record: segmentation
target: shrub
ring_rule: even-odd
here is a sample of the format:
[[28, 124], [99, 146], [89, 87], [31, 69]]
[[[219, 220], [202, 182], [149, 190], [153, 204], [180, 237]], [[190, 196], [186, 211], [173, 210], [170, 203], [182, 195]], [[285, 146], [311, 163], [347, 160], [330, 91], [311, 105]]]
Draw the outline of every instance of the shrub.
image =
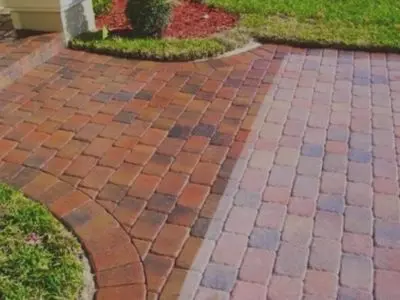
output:
[[93, 9], [96, 16], [101, 15], [106, 13], [111, 10], [112, 4], [112, 0], [93, 0]]
[[129, 19], [133, 29], [133, 34], [138, 37], [154, 37], [158, 38], [161, 37], [163, 32], [167, 26], [169, 22], [172, 9], [172, 3], [167, 0], [128, 0], [125, 12], [128, 19]]

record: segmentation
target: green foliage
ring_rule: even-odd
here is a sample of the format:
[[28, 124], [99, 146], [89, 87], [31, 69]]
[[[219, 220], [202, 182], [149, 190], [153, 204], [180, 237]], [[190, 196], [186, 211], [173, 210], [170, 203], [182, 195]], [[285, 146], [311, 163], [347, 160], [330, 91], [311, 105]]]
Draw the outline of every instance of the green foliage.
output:
[[76, 299], [83, 284], [83, 268], [79, 257], [82, 253], [79, 245], [75, 238], [44, 208], [39, 204], [27, 199], [21, 194], [4, 185], [0, 185], [0, 299], [20, 300], [57, 299]]
[[70, 47], [74, 49], [82, 49], [97, 53], [110, 54], [125, 57], [142, 59], [165, 60], [178, 60], [182, 61], [198, 59], [206, 57], [211, 57], [223, 53], [232, 49], [232, 44], [224, 42], [218, 38], [204, 39], [150, 39], [110, 37], [107, 39], [102, 39], [100, 31], [95, 33], [86, 33], [77, 37], [70, 42]]
[[247, 29], [253, 36], [263, 42], [273, 42], [286, 43], [305, 46], [332, 46], [340, 48], [374, 50], [383, 50], [400, 51], [400, 33], [399, 29], [400, 19], [400, 2], [389, 0], [286, 0], [206, 0], [207, 4], [240, 14], [241, 19], [240, 26]]
[[108, 38], [109, 36], [109, 31], [107, 27], [105, 26], [103, 26], [102, 31], [102, 38], [103, 40]]
[[109, 12], [112, 6], [112, 0], [93, 0], [93, 9], [96, 16], [98, 16], [106, 13]]
[[[104, 40], [101, 34], [95, 33], [80, 36], [71, 42], [71, 47], [78, 49], [84, 49], [95, 52], [127, 57], [166, 60], [189, 60], [213, 56], [240, 46], [247, 42], [249, 34], [261, 42], [287, 43], [307, 47], [332, 47], [350, 49], [377, 50], [400, 52], [400, 2], [389, 0], [280, 0], [190, 0], [199, 3], [205, 3], [213, 7], [217, 7], [238, 14], [240, 18], [239, 25], [234, 29], [205, 39], [173, 40], [141, 39], [117, 38], [110, 36]], [[167, 26], [171, 9], [171, 0], [129, 0], [125, 13], [132, 22], [135, 34], [139, 37], [160, 37], [163, 29]]]
[[312, 47], [310, 46], [323, 47], [333, 47], [343, 49], [357, 50], [358, 49], [384, 51], [393, 51], [398, 52], [400, 49], [400, 41], [399, 34], [395, 33], [394, 26], [382, 26], [370, 24], [356, 24], [345, 21], [326, 21], [302, 22], [293, 17], [287, 17], [283, 18], [278, 16], [263, 17], [251, 15], [246, 15], [242, 20], [242, 25], [251, 29], [251, 34], [259, 40], [265, 42], [287, 43], [299, 46]]
[[172, 8], [172, 4], [167, 0], [128, 0], [126, 8], [125, 13], [127, 17], [130, 21], [133, 29], [133, 35], [137, 37], [141, 37], [143, 38], [147, 37], [160, 38], [164, 30], [167, 26], [169, 22]]

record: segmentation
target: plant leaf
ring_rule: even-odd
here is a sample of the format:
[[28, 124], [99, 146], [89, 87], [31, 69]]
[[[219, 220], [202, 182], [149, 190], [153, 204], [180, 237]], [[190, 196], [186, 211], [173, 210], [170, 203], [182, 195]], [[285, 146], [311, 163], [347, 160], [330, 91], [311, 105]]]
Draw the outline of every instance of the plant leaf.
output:
[[108, 26], [103, 26], [102, 31], [102, 38], [103, 40], [107, 39], [109, 35], [109, 31], [107, 27]]

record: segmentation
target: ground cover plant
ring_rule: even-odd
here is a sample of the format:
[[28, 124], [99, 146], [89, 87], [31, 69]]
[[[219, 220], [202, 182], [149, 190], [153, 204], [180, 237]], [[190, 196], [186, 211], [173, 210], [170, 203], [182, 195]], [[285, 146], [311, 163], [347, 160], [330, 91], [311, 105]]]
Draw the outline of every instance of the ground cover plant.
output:
[[39, 204], [26, 198], [20, 193], [0, 183], [0, 299], [9, 300], [67, 299], [76, 300], [83, 285], [83, 266], [79, 256], [82, 254], [79, 244], [73, 236], [43, 207]]

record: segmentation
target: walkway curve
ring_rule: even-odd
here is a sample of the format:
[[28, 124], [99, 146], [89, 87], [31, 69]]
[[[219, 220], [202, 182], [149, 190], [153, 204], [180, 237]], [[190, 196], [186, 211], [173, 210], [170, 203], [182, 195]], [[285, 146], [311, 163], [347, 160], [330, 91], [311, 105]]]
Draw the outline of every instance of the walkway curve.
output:
[[129, 236], [112, 215], [87, 195], [70, 184], [52, 175], [36, 169], [4, 161], [0, 166], [0, 180], [21, 190], [26, 196], [43, 204], [60, 220], [77, 235], [87, 254], [96, 280], [97, 290], [97, 299], [115, 299], [119, 292], [119, 285], [125, 285], [125, 289], [128, 289], [130, 294], [140, 299], [145, 298], [146, 292], [143, 265], [136, 249], [132, 243]]
[[89, 255], [98, 288], [97, 299], [123, 300], [128, 299], [236, 299], [399, 299], [400, 295], [396, 285], [400, 278], [399, 168], [400, 136], [400, 55], [316, 49], [311, 50], [272, 45], [265, 45], [245, 53], [204, 62], [166, 63], [127, 60], [65, 50], [0, 91], [0, 180], [22, 189], [26, 195], [43, 203], [78, 235]]

